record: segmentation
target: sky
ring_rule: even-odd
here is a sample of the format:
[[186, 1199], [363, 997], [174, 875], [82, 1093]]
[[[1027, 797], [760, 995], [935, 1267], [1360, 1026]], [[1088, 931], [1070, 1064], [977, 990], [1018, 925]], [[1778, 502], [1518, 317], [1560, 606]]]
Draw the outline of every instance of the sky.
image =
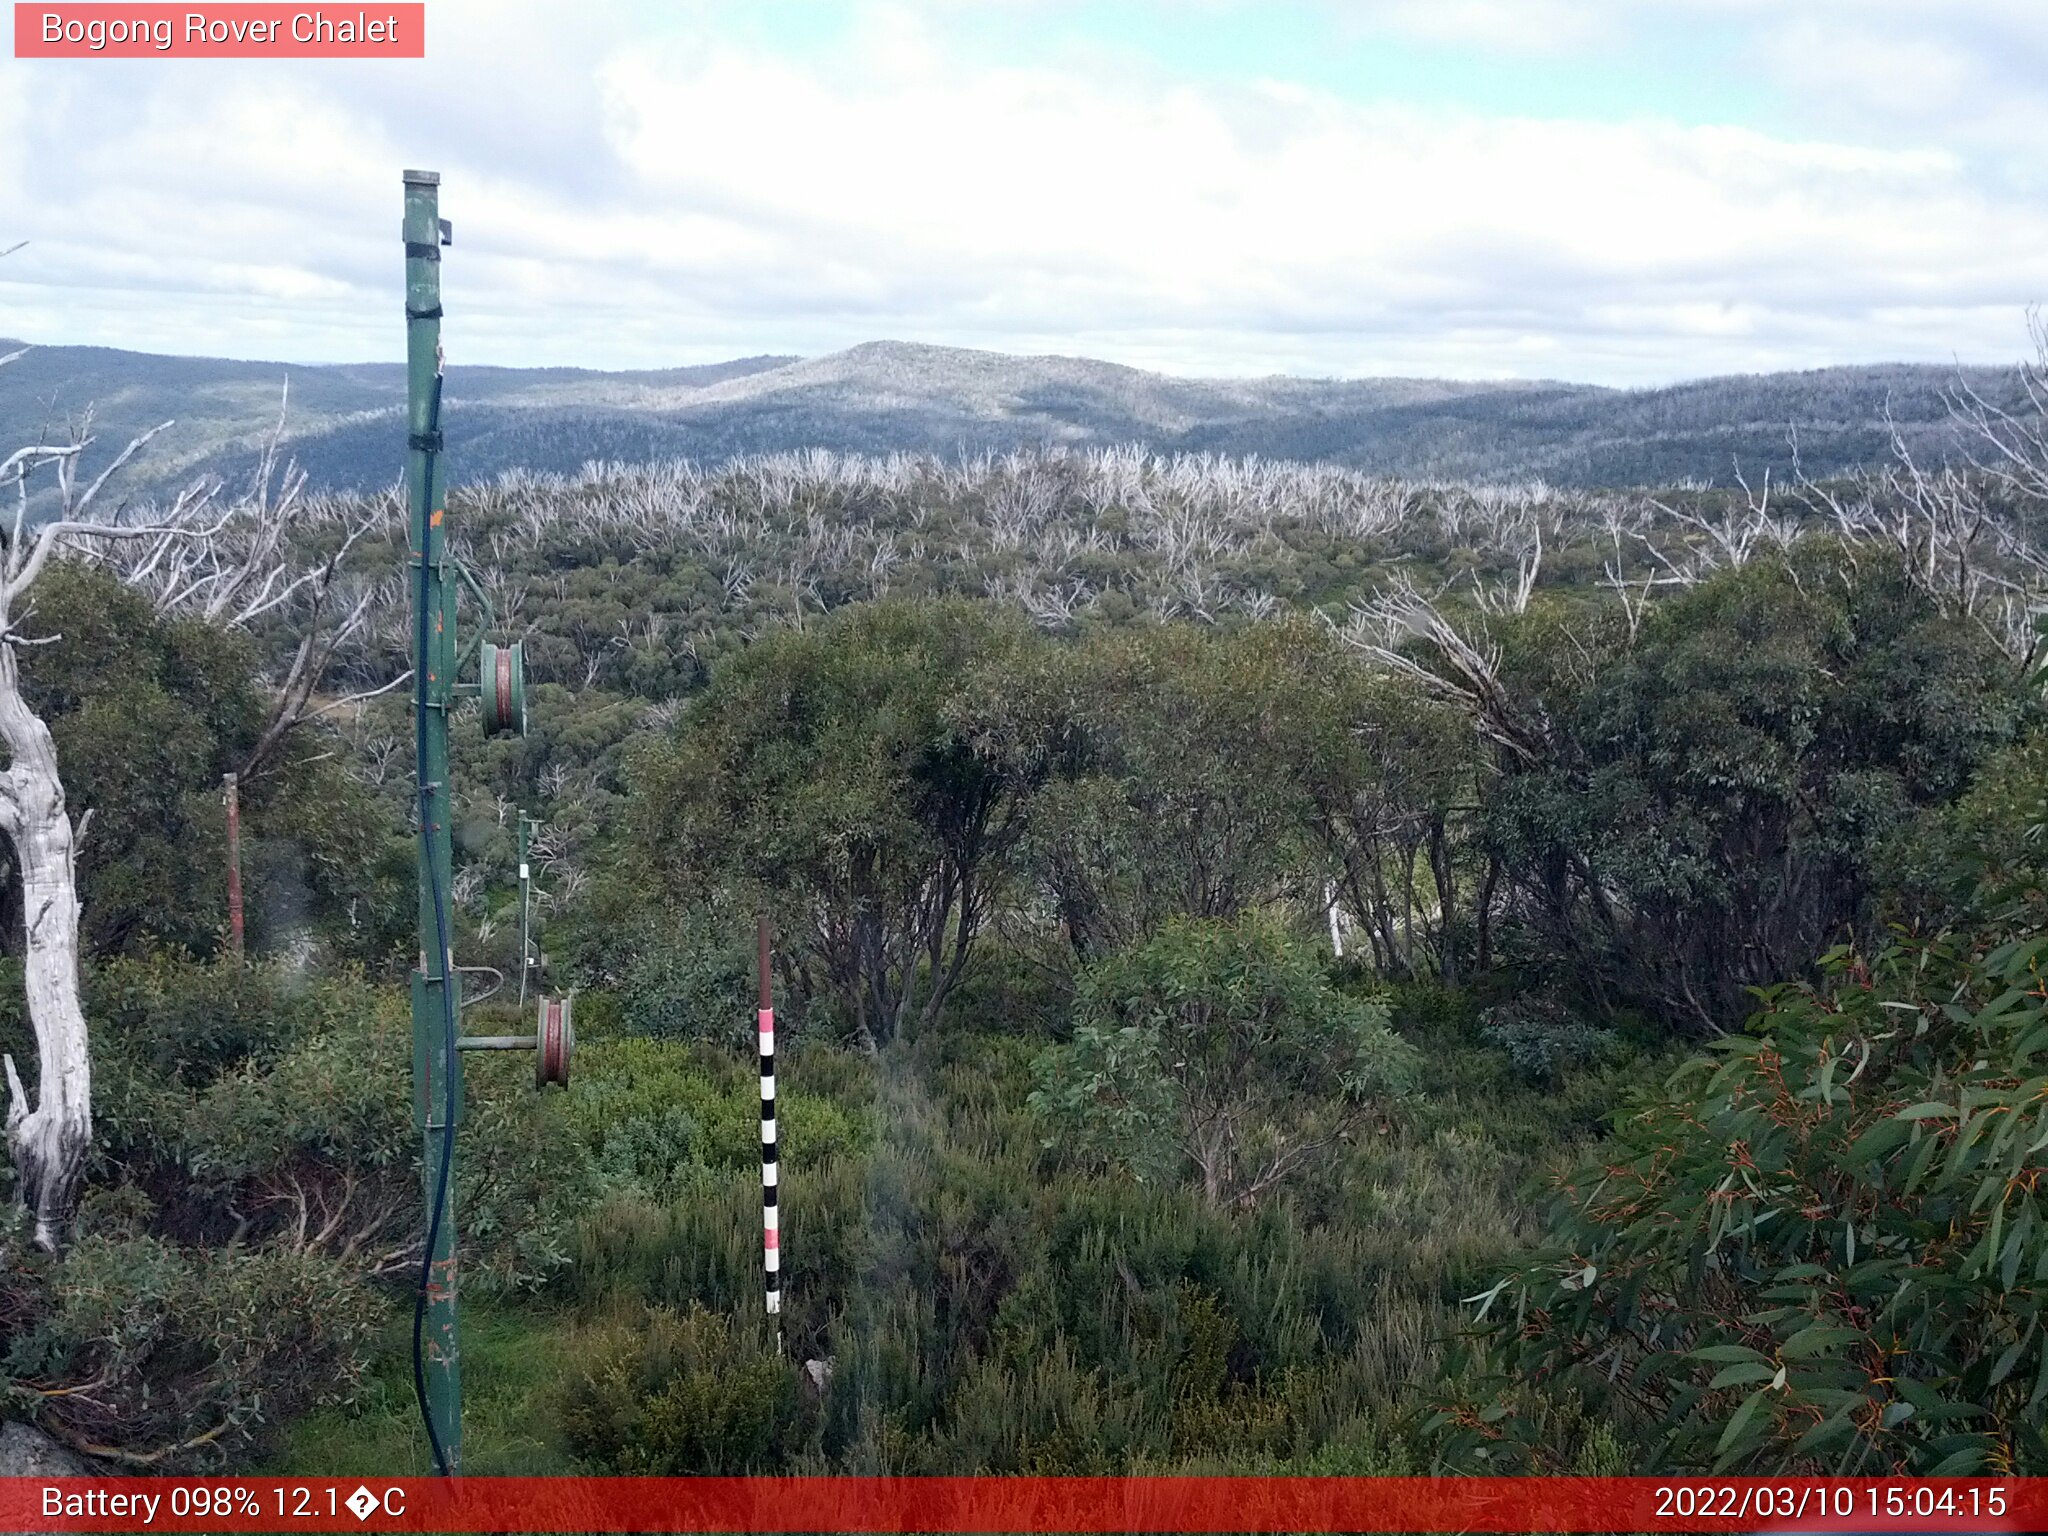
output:
[[1022, 352], [1076, 354], [1191, 375], [1547, 377], [1632, 386], [1707, 375], [1878, 361], [2013, 362], [2026, 350], [2026, 315], [2048, 284], [2048, 5], [2039, 0], [1252, 0], [429, 0], [425, 60], [0, 60], [0, 251], [0, 337], [299, 362], [400, 359], [400, 169], [436, 168], [456, 239], [445, 260], [446, 345], [454, 362], [639, 369], [766, 353], [820, 354], [882, 338]]

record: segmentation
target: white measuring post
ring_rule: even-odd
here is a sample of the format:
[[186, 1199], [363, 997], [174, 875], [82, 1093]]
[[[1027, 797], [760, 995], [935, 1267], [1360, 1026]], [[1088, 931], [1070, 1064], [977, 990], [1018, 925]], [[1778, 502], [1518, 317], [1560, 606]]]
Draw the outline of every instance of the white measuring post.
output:
[[779, 1315], [781, 1311], [778, 1141], [775, 1082], [775, 1022], [770, 979], [770, 926], [765, 914], [758, 919], [758, 1004], [757, 1013], [760, 1077], [765, 1311], [776, 1319], [778, 1349], [781, 1342]]

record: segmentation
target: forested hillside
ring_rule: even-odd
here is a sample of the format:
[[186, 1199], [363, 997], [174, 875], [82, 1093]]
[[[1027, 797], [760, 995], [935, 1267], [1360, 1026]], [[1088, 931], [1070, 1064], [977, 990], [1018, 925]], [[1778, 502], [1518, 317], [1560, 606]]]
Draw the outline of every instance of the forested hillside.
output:
[[[1693, 481], [1722, 486], [1792, 473], [1794, 432], [1803, 469], [1816, 475], [1879, 467], [1896, 437], [1923, 463], [1955, 454], [1948, 396], [1967, 388], [2004, 407], [2019, 399], [2010, 371], [1898, 365], [1711, 379], [1652, 389], [1616, 390], [1560, 382], [1474, 383], [1421, 379], [1181, 379], [1080, 358], [1028, 357], [899, 343], [874, 343], [822, 358], [758, 357], [699, 367], [628, 373], [451, 366], [446, 417], [453, 473], [473, 484], [513, 471], [574, 475], [593, 462], [641, 463], [823, 449], [847, 454], [927, 453], [950, 459], [990, 451], [1139, 446], [1152, 450], [1329, 463], [1388, 477], [1547, 482], [1574, 487], [1658, 486]], [[259, 459], [289, 381], [288, 449], [320, 487], [373, 492], [391, 483], [402, 434], [403, 372], [394, 365], [314, 366], [163, 357], [87, 348], [37, 347], [0, 374], [0, 413], [13, 422], [65, 421], [93, 408], [107, 454], [138, 431], [175, 420], [136, 471], [135, 485], [168, 491], [205, 469], [243, 483]]]
[[[480, 476], [450, 499], [455, 546], [527, 656], [529, 733], [486, 740], [472, 702], [455, 721], [457, 958], [517, 975], [517, 816], [536, 814], [544, 984], [576, 993], [581, 1048], [569, 1088], [536, 1095], [529, 1061], [472, 1056], [461, 1163], [471, 1472], [966, 1471], [2048, 1470], [2036, 1424], [2048, 1366], [2031, 1276], [2045, 1264], [2040, 1079], [2044, 721], [2038, 672], [2048, 454], [2033, 416], [1958, 423], [1979, 462], [1651, 492], [1391, 479], [1330, 465], [1083, 448], [967, 456], [796, 454]], [[410, 636], [397, 499], [299, 488], [280, 475], [240, 526], [284, 527], [294, 569], [329, 572], [321, 613], [284, 603], [226, 628], [182, 595], [198, 567], [136, 540], [60, 560], [43, 580], [20, 673], [90, 826], [79, 853], [98, 1129], [84, 1205], [61, 1254], [11, 1244], [0, 1290], [6, 1411], [117, 1465], [425, 1469], [406, 1350], [421, 1232], [405, 1021], [415, 918], [411, 706], [397, 690]], [[760, 913], [776, 927], [785, 1307], [779, 1349], [762, 1308], [751, 940]], [[1585, 397], [1580, 420], [1693, 443], [1712, 394]], [[1417, 417], [1469, 407], [1551, 442], [1563, 399], [1534, 388], [1410, 400]], [[249, 956], [228, 953], [221, 773], [242, 770]], [[1720, 385], [1722, 447], [1783, 400], [1763, 382]], [[321, 687], [288, 736], [268, 728], [321, 633]], [[1869, 431], [1873, 379], [1845, 373], [1831, 420]], [[774, 399], [772, 369], [703, 390]], [[465, 1027], [517, 1028], [502, 990]], [[13, 1002], [0, 1036], [18, 1061], [34, 1053]]]

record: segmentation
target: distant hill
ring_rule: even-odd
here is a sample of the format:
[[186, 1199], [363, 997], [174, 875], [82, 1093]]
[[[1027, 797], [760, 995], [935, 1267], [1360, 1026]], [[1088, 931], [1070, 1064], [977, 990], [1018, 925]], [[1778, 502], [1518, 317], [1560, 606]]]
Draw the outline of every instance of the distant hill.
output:
[[[1313, 460], [1409, 478], [1542, 479], [1567, 487], [1732, 482], [1738, 462], [1749, 476], [1788, 469], [1793, 429], [1807, 470], [1821, 474], [1880, 461], [1888, 448], [1887, 410], [1917, 451], [1938, 457], [1947, 445], [1943, 391], [1957, 380], [1952, 368], [1892, 364], [1709, 379], [1656, 389], [1620, 390], [1560, 382], [1477, 383], [1419, 379], [1181, 379], [1099, 361], [878, 342], [816, 359], [763, 356], [704, 366], [640, 372], [451, 367], [444, 399], [451, 471], [458, 480], [489, 478], [513, 467], [570, 473], [592, 460], [709, 459], [820, 446], [838, 451], [963, 453], [1049, 445], [1141, 444], [1154, 449]], [[96, 348], [40, 347], [0, 372], [0, 417], [15, 440], [93, 409], [105, 454], [150, 424], [176, 417], [140, 467], [137, 490], [158, 490], [208, 469], [238, 480], [250, 471], [289, 380], [288, 446], [317, 488], [364, 489], [391, 483], [402, 461], [402, 365], [301, 365], [171, 357]], [[2001, 399], [2014, 391], [2009, 373], [1973, 368], [1970, 384]]]

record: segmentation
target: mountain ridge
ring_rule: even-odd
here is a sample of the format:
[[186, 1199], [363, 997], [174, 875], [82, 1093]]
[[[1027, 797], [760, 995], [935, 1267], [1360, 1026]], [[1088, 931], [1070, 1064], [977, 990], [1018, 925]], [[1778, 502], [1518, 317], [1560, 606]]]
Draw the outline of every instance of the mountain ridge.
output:
[[[1780, 373], [1726, 375], [1638, 389], [1538, 380], [1175, 376], [1065, 353], [1020, 355], [885, 339], [810, 358], [770, 354], [646, 371], [451, 365], [444, 404], [452, 474], [479, 480], [513, 469], [572, 474], [586, 462], [723, 457], [798, 449], [951, 454], [1135, 443], [1154, 450], [1309, 460], [1409, 478], [1530, 479], [1587, 487], [1732, 480], [1737, 470], [1788, 472], [1795, 429], [1804, 468], [1823, 474], [1873, 464], [1889, 451], [1893, 423], [1917, 452], [1943, 453], [1950, 442], [1944, 391], [1960, 379], [1998, 398], [2012, 389], [2011, 370], [1904, 364], [1848, 365]], [[400, 363], [294, 364], [55, 346], [33, 348], [0, 374], [0, 409], [19, 435], [93, 411], [102, 455], [163, 419], [177, 420], [136, 467], [135, 487], [153, 493], [207, 471], [233, 480], [252, 470], [286, 393], [285, 444], [317, 489], [363, 490], [391, 483], [402, 461], [404, 368]]]

